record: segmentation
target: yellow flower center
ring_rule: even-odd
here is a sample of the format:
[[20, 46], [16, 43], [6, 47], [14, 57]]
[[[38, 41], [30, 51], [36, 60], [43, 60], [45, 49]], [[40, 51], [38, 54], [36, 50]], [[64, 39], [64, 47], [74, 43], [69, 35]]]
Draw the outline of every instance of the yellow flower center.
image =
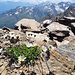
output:
[[14, 33], [11, 33], [12, 36]]
[[19, 37], [20, 36], [16, 36], [17, 40]]
[[45, 50], [43, 47], [43, 52]]
[[30, 36], [30, 34], [27, 35]]
[[13, 35], [11, 38], [14, 39]]
[[43, 57], [46, 55], [42, 54], [42, 58]]
[[7, 39], [7, 36], [4, 38]]
[[36, 35], [33, 36], [36, 37]]
[[47, 42], [46, 38], [45, 40], [44, 38], [44, 42]]
[[45, 39], [46, 41], [47, 43], [47, 39]]
[[49, 50], [52, 50], [51, 46], [50, 45]]
[[21, 61], [24, 61], [24, 59], [25, 58], [21, 57]]

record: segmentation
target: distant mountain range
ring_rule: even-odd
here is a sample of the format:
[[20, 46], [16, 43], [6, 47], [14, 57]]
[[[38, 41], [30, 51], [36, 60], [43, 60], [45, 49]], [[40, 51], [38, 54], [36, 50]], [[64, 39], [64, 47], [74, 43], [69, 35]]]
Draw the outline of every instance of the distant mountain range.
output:
[[75, 17], [75, 6], [69, 6], [69, 8], [62, 13], [55, 15], [48, 14], [47, 16], [41, 19], [40, 18], [40, 23], [41, 23], [45, 20], [57, 21], [57, 18], [59, 20], [64, 17]]
[[27, 2], [28, 3], [17, 2], [7, 1], [5, 2], [0, 2], [0, 14], [5, 12], [11, 9], [13, 9], [19, 6], [33, 6], [35, 4], [31, 4]]
[[[42, 3], [38, 5], [25, 7], [20, 6], [14, 9], [12, 9], [0, 15], [0, 28], [4, 27], [2, 26], [6, 26], [12, 28], [13, 28], [15, 23], [24, 18], [28, 18], [37, 20], [38, 21], [42, 18], [48, 15], [48, 14], [52, 15], [56, 15], [62, 13], [66, 10], [67, 12], [66, 8], [67, 10], [69, 6], [74, 6], [75, 5], [73, 2], [73, 4], [69, 2], [62, 2], [58, 4], [56, 4], [48, 2], [43, 2], [45, 3]], [[50, 17], [55, 17], [53, 16], [52, 16]]]
[[52, 3], [48, 2], [43, 3], [39, 4], [39, 7], [41, 7], [43, 11], [44, 11], [49, 14], [50, 13], [54, 15], [64, 12], [69, 6], [75, 6], [75, 3], [65, 2], [61, 2], [57, 4]]

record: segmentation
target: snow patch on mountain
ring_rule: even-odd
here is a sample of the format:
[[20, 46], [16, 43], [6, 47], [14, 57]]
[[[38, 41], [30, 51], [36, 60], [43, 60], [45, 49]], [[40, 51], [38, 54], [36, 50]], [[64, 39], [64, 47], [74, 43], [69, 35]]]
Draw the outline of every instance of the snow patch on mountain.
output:
[[8, 15], [11, 16], [12, 16], [12, 14]]
[[65, 11], [58, 6], [55, 6], [56, 11], [59, 12], [63, 12]]
[[66, 10], [70, 7], [69, 6], [65, 8]]
[[63, 7], [65, 7], [65, 4], [63, 4]]
[[18, 13], [20, 12], [15, 12], [16, 15], [20, 14]]
[[70, 13], [73, 13], [71, 10]]
[[8, 14], [5, 15], [8, 16]]

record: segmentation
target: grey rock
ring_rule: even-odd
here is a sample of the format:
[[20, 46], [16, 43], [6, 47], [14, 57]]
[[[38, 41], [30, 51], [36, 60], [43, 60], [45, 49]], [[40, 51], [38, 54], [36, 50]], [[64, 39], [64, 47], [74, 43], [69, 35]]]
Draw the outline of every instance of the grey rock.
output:
[[[75, 40], [74, 40], [72, 41], [68, 44], [67, 45], [63, 45], [59, 46], [59, 50], [58, 50], [63, 56], [63, 54], [67, 54], [68, 55], [68, 59], [71, 60], [73, 60], [75, 65], [75, 45], [74, 46], [75, 43], [74, 42]], [[71, 44], [70, 45], [70, 43], [71, 43]]]

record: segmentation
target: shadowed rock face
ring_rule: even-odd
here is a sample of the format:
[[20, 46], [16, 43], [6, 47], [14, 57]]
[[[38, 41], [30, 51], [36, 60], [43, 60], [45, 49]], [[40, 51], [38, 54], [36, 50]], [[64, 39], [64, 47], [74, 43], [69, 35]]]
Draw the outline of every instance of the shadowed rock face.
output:
[[69, 27], [71, 27], [71, 30], [74, 34], [75, 36], [75, 27], [71, 24], [69, 24]]
[[21, 29], [31, 29], [31, 27], [23, 26], [21, 23], [21, 27], [20, 25]]
[[20, 30], [18, 28], [18, 26], [14, 26], [15, 31], [16, 30]]
[[[64, 38], [69, 36], [69, 31], [62, 31], [58, 30], [60, 31], [53, 31], [49, 33], [50, 38], [53, 40], [54, 39], [60, 41], [58, 42], [62, 42]], [[56, 38], [57, 39], [54, 38], [55, 36]]]
[[67, 17], [62, 20], [62, 18], [61, 20], [60, 18], [59, 23], [64, 24], [62, 25], [68, 26], [72, 29], [71, 30], [74, 34], [75, 36], [75, 26], [70, 23], [75, 23], [75, 19], [70, 19], [70, 16], [67, 20]]

